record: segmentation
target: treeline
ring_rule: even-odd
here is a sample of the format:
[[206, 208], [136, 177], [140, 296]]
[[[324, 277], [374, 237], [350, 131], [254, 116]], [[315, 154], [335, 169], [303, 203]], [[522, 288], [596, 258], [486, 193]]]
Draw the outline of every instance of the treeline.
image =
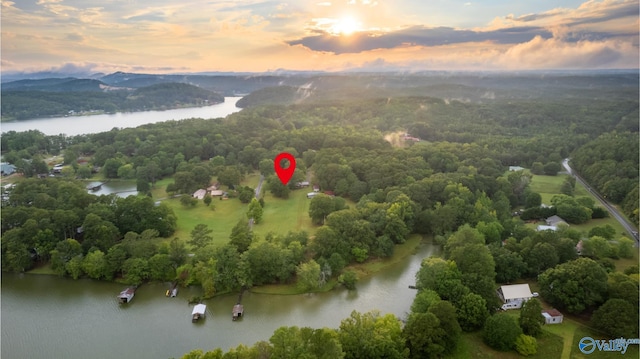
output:
[[584, 179], [608, 200], [621, 206], [626, 216], [638, 225], [639, 176], [639, 138], [637, 132], [619, 132], [615, 131], [603, 134], [578, 149], [572, 156], [571, 164]]
[[33, 118], [72, 115], [92, 111], [100, 111], [108, 113], [114, 113], [120, 111], [136, 111], [166, 109], [184, 106], [214, 104], [224, 102], [224, 97], [216, 93], [191, 85], [180, 83], [165, 83], [140, 88], [133, 91], [126, 89], [121, 89], [103, 92], [99, 91], [72, 88], [71, 91], [60, 92], [36, 91], [2, 91], [1, 98], [1, 113], [3, 119], [23, 120]]

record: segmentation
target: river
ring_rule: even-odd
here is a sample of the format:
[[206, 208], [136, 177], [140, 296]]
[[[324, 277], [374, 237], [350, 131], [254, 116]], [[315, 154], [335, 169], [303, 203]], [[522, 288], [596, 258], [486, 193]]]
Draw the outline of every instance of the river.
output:
[[230, 114], [242, 110], [235, 105], [241, 97], [225, 97], [225, 102], [211, 106], [175, 109], [163, 111], [150, 111], [82, 116], [76, 116], [34, 119], [22, 121], [0, 123], [0, 128], [2, 132], [14, 131], [19, 132], [31, 130], [38, 130], [46, 135], [57, 135], [62, 133], [70, 136], [74, 135], [94, 133], [109, 131], [114, 128], [125, 128], [136, 127], [144, 124], [193, 118], [223, 118]]
[[376, 309], [404, 319], [417, 291], [407, 288], [415, 282], [415, 275], [423, 258], [435, 253], [440, 249], [430, 244], [422, 244], [416, 254], [358, 283], [355, 292], [340, 288], [326, 293], [284, 296], [258, 294], [246, 292], [243, 297], [245, 317], [237, 322], [231, 321], [231, 310], [237, 299], [237, 295], [226, 295], [208, 300], [206, 317], [204, 322], [193, 324], [190, 317], [192, 306], [186, 302], [189, 297], [200, 293], [199, 288], [181, 288], [177, 298], [166, 298], [165, 294], [168, 284], [157, 283], [141, 285], [131, 303], [123, 306], [117, 303], [116, 296], [125, 286], [119, 284], [86, 280], [75, 280], [44, 275], [14, 274], [2, 273], [1, 320], [1, 358], [96, 358], [178, 358], [192, 349], [212, 350], [217, 347], [227, 350], [241, 343], [249, 345], [261, 340], [268, 340], [274, 330], [281, 326], [338, 327], [341, 320], [349, 316], [352, 310], [364, 312]]

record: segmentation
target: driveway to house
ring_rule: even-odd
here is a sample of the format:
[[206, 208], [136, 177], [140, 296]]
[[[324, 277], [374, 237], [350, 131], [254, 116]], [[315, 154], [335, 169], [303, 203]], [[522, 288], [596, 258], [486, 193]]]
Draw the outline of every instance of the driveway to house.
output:
[[619, 212], [616, 207], [611, 204], [604, 198], [594, 189], [588, 184], [575, 172], [572, 169], [568, 164], [569, 160], [568, 158], [563, 160], [562, 164], [569, 174], [573, 176], [580, 183], [598, 200], [625, 229], [629, 234], [636, 242], [636, 248], [639, 243], [638, 230], [621, 214]]
[[[259, 181], [259, 182], [255, 190], [255, 198], [258, 199], [260, 194], [264, 179], [264, 175], [261, 175]], [[250, 218], [248, 222], [248, 224], [251, 231], [253, 228], [254, 223], [254, 219], [252, 218]]]

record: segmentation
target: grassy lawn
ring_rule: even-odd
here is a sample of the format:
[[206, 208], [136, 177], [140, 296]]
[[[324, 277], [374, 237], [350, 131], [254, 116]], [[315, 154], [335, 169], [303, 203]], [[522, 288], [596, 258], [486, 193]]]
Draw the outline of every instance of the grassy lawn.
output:
[[[471, 333], [463, 333], [454, 353], [448, 358], [465, 359], [490, 359], [523, 358], [516, 351], [500, 352], [489, 347], [482, 341], [482, 331]], [[550, 332], [545, 331], [537, 338], [538, 350], [536, 354], [528, 357], [530, 358], [551, 359], [561, 358], [563, 343], [562, 337]]]
[[283, 235], [291, 231], [297, 232], [300, 231], [306, 231], [309, 235], [313, 235], [320, 227], [313, 224], [308, 213], [310, 200], [306, 197], [307, 191], [302, 189], [291, 191], [288, 199], [282, 199], [273, 197], [270, 193], [264, 193], [264, 199], [265, 203], [262, 222], [254, 226], [254, 232], [263, 236], [270, 232]]

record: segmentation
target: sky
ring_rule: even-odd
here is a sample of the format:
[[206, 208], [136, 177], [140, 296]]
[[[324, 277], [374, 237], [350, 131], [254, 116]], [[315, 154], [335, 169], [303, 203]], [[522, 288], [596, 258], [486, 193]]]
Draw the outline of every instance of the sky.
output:
[[215, 71], [256, 72], [285, 70], [320, 71], [369, 70], [376, 71], [470, 70], [625, 69], [639, 67], [639, 0], [339, 0], [239, 1], [208, 0], [1, 0], [1, 39], [0, 68], [3, 73], [45, 71], [174, 73]]

